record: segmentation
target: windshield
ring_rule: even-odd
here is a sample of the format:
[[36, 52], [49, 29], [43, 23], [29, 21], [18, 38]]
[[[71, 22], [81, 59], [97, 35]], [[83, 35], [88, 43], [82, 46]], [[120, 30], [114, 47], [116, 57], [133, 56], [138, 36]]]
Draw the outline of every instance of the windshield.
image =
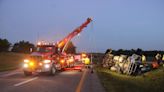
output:
[[52, 47], [37, 47], [37, 52], [41, 52], [45, 53], [50, 52], [55, 52], [55, 49]]
[[42, 61], [43, 60], [42, 56], [30, 56], [30, 59], [34, 61]]

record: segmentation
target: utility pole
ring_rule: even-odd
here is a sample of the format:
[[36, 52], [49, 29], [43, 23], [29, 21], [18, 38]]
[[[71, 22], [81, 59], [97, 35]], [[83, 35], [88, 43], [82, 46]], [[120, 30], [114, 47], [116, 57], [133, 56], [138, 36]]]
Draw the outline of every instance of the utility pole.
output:
[[94, 73], [93, 68], [93, 57], [91, 52], [91, 73]]

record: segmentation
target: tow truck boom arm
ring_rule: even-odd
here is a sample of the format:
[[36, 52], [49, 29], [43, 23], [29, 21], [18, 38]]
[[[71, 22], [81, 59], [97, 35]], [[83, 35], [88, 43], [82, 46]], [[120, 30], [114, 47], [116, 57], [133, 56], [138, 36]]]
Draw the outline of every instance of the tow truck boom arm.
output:
[[58, 45], [57, 43], [58, 48], [60, 48], [62, 52], [64, 51], [65, 47], [71, 39], [77, 35], [81, 32], [82, 32], [82, 29], [86, 27], [92, 20], [91, 18], [88, 18], [84, 23], [73, 31], [74, 32], [68, 33], [70, 34], [63, 39], [64, 40], [59, 41]]

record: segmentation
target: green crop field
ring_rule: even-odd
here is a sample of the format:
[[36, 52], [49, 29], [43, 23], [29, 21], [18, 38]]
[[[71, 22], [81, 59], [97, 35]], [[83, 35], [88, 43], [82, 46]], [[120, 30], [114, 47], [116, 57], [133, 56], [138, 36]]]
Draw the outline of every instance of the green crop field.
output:
[[160, 67], [159, 69], [153, 70], [142, 75], [136, 76], [132, 76], [124, 75], [113, 72], [108, 69], [103, 68], [101, 67], [97, 67], [96, 69], [99, 77], [101, 81], [101, 82], [106, 90], [108, 92], [164, 92], [164, 67]]
[[23, 60], [25, 58], [29, 55], [25, 54], [21, 54], [8, 52], [7, 52], [4, 52], [0, 53], [0, 71], [3, 71], [15, 69], [20, 67]]

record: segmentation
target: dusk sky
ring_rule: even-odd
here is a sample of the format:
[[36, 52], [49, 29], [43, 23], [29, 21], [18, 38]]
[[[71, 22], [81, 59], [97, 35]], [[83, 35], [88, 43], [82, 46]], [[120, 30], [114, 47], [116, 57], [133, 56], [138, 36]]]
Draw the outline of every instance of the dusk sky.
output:
[[78, 51], [84, 51], [91, 52], [89, 51], [100, 52], [105, 52], [106, 49], [111, 48], [116, 50], [121, 48], [124, 49], [135, 49], [140, 48], [144, 50], [164, 50], [164, 0], [0, 0], [0, 38], [4, 38], [8, 39], [12, 43], [14, 43], [22, 40], [29, 41], [35, 44], [38, 40], [42, 40], [50, 42], [57, 42], [63, 38], [69, 33], [79, 26], [89, 17], [93, 18], [93, 22], [88, 25], [79, 36], [74, 38], [73, 41], [76, 46]]

